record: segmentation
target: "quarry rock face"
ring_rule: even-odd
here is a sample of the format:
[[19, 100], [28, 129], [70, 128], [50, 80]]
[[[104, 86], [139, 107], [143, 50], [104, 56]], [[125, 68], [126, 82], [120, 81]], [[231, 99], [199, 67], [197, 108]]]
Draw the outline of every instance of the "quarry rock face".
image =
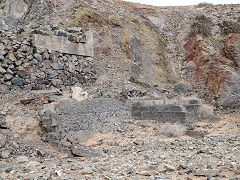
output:
[[[224, 93], [224, 89], [228, 84], [229, 79], [231, 78], [228, 73], [224, 68], [229, 67], [238, 68], [238, 57], [237, 53], [239, 48], [238, 47], [238, 32], [236, 27], [239, 23], [238, 22], [234, 23], [233, 22], [228, 24], [225, 21], [221, 24], [215, 26], [211, 19], [204, 16], [196, 17], [196, 22], [192, 25], [190, 34], [189, 34], [187, 43], [185, 44], [185, 48], [189, 53], [186, 57], [187, 62], [191, 61], [195, 62], [198, 67], [194, 76], [194, 80], [200, 84], [203, 84], [211, 97], [215, 96], [220, 95]], [[214, 34], [213, 27], [219, 29], [218, 35]], [[215, 50], [216, 47], [221, 48], [219, 51], [219, 49]], [[224, 41], [221, 45], [220, 41]], [[214, 38], [217, 36], [219, 38]]]
[[[235, 71], [239, 66], [238, 44], [239, 24], [238, 17], [228, 13], [238, 7], [223, 8], [224, 6], [200, 6], [193, 9], [186, 7], [175, 7], [170, 10], [164, 8], [138, 5], [133, 6], [127, 3], [115, 2], [114, 8], [110, 8], [112, 3], [103, 1], [95, 4], [87, 2], [86, 7], [83, 2], [79, 2], [80, 8], [75, 12], [70, 11], [77, 2], [70, 1], [69, 6], [64, 5], [61, 11], [52, 12], [52, 8], [59, 3], [54, 1], [39, 2], [35, 1], [23, 2], [19, 1], [19, 5], [24, 6], [21, 10], [14, 10], [14, 1], [5, 1], [1, 3], [6, 9], [11, 6], [10, 10], [5, 12], [5, 16], [12, 16], [20, 21], [25, 11], [26, 16], [21, 20], [29, 29], [21, 29], [15, 33], [22, 34], [32, 30], [34, 34], [32, 41], [34, 48], [26, 44], [23, 50], [29, 53], [25, 55], [31, 62], [24, 62], [16, 52], [17, 44], [14, 51], [5, 49], [6, 45], [4, 41], [1, 46], [2, 58], [8, 58], [11, 62], [6, 63], [16, 68], [1, 75], [8, 86], [13, 84], [10, 80], [14, 73], [23, 79], [23, 85], [27, 88], [32, 88], [24, 80], [28, 73], [36, 72], [38, 77], [32, 79], [38, 79], [48, 86], [60, 87], [64, 85], [84, 84], [90, 82], [95, 82], [95, 88], [92, 93], [99, 92], [104, 96], [118, 96], [126, 91], [130, 91], [130, 86], [134, 86], [142, 93], [145, 89], [157, 87], [164, 89], [173, 86], [178, 80], [183, 80], [200, 90], [198, 95], [211, 101], [216, 100], [226, 92], [227, 81], [231, 78], [224, 67], [230, 67]], [[94, 68], [87, 68], [87, 75], [81, 72], [82, 68], [67, 59], [66, 55], [74, 55], [93, 58], [91, 64]], [[66, 68], [63, 62], [51, 62], [48, 54], [41, 51], [36, 53], [34, 47], [38, 48], [43, 48], [63, 54], [62, 61], [66, 61]], [[77, 29], [86, 29], [84, 38], [77, 39], [73, 32]], [[61, 20], [65, 29], [71, 29], [70, 34], [63, 31], [56, 26]], [[35, 66], [43, 60], [42, 65], [44, 72], [40, 73], [37, 69], [28, 65]], [[69, 74], [60, 73], [67, 68], [74, 75], [71, 79]], [[17, 35], [16, 37], [30, 42], [31, 38]], [[218, 19], [212, 12], [213, 8], [220, 12]], [[194, 67], [188, 67], [192, 70], [187, 69], [188, 62], [195, 63]], [[65, 11], [73, 16], [62, 18]], [[0, 66], [4, 72], [7, 68], [5, 63]], [[53, 32], [45, 32], [49, 25]], [[95, 73], [99, 79], [90, 76]], [[42, 28], [38, 28], [38, 23], [42, 23]], [[39, 90], [43, 87], [35, 87]], [[46, 14], [51, 14], [51, 18]], [[11, 74], [15, 70], [19, 71]], [[44, 77], [47, 72], [48, 76]]]

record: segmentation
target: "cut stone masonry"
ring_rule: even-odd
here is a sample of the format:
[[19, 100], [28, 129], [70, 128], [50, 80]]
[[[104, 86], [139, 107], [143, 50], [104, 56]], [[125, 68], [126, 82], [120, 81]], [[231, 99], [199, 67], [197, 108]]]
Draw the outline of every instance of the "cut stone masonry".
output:
[[[56, 51], [67, 54], [74, 55], [79, 55], [87, 57], [92, 57], [94, 56], [93, 45], [93, 32], [91, 31], [87, 31], [89, 32], [86, 32], [84, 37], [85, 37], [84, 41], [80, 39], [76, 44], [78, 38], [77, 37], [72, 35], [68, 36], [67, 35], [66, 33], [62, 32], [62, 35], [59, 34], [59, 31], [56, 37], [56, 35], [49, 35], [47, 36], [39, 34], [34, 34], [34, 38], [33, 39], [34, 45], [38, 48], [45, 48], [49, 50]], [[76, 39], [76, 42], [72, 40]]]
[[190, 115], [196, 116], [200, 107], [201, 106], [199, 101], [197, 100], [187, 100], [183, 101], [169, 102], [162, 100], [143, 99], [145, 100], [137, 100], [133, 102], [131, 111], [132, 113], [132, 117], [135, 119], [145, 119], [158, 120], [162, 122], [166, 122], [175, 123], [177, 122], [182, 123], [186, 123], [188, 122], [188, 118], [186, 118]]

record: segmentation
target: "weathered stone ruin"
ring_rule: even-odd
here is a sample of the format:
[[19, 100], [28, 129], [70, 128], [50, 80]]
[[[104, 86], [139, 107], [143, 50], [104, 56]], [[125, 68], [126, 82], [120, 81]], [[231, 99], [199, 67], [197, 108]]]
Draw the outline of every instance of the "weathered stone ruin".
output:
[[147, 119], [158, 120], [162, 122], [168, 122], [172, 123], [181, 122], [183, 123], [186, 122], [187, 118], [186, 117], [186, 113], [181, 105], [177, 105], [169, 103], [167, 103], [163, 100], [139, 100], [141, 101], [134, 102], [132, 106], [132, 116], [137, 119]]
[[167, 123], [165, 122], [174, 123], [182, 123], [187, 124], [192, 122], [188, 120], [191, 118], [189, 117], [198, 119], [199, 117], [199, 110], [201, 106], [200, 102], [196, 99], [184, 100], [175, 100], [169, 101], [157, 99], [141, 99], [139, 100], [135, 100], [132, 105], [131, 110], [132, 117], [135, 119], [143, 119], [156, 120], [160, 122]]
[[0, 54], [0, 79], [2, 91], [18, 87], [25, 89], [34, 90], [49, 89], [52, 87], [57, 87], [57, 88], [75, 85], [76, 84], [90, 84], [96, 80], [95, 71], [93, 64], [93, 33], [90, 31], [84, 33], [82, 29], [75, 30], [71, 29], [64, 31], [56, 30], [58, 27], [53, 27], [47, 31], [36, 30], [32, 31], [21, 29], [11, 32], [1, 31]]

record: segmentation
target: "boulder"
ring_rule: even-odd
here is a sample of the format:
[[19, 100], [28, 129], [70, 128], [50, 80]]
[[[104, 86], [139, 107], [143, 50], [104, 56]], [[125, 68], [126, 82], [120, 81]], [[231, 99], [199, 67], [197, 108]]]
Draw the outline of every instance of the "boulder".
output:
[[173, 88], [175, 92], [179, 93], [177, 94], [187, 93], [193, 90], [192, 89], [192, 88], [190, 84], [182, 82], [178, 82], [180, 83], [176, 83]]
[[94, 150], [86, 146], [78, 144], [73, 144], [71, 148], [72, 154], [79, 157], [84, 157], [88, 158], [96, 156], [97, 154]]

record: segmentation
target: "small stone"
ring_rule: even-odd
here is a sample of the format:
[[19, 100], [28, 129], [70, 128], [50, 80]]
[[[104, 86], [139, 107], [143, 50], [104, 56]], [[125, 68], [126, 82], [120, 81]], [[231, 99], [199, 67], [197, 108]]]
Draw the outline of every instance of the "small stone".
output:
[[14, 168], [10, 167], [5, 170], [6, 173], [10, 173], [13, 169]]
[[179, 175], [184, 175], [184, 172], [178, 172]]
[[151, 173], [147, 171], [140, 171], [142, 172], [138, 173], [139, 175], [144, 176], [151, 176]]
[[13, 52], [11, 52], [8, 54], [8, 58], [12, 61], [16, 61], [16, 58]]
[[34, 56], [38, 61], [42, 61], [42, 56], [39, 54], [34, 54]]
[[23, 99], [25, 100], [20, 100], [20, 104], [21, 103], [25, 105], [29, 104], [35, 99]]
[[61, 177], [62, 175], [62, 174], [61, 170], [57, 170], [56, 173], [57, 176]]
[[53, 95], [48, 98], [48, 102], [54, 102], [58, 101], [61, 97], [56, 95]]
[[34, 73], [35, 71], [35, 69], [31, 67], [28, 67], [27, 70], [28, 73]]
[[164, 164], [160, 164], [162, 165], [159, 165], [157, 169], [158, 169], [159, 172], [164, 172], [168, 169], [166, 169]]
[[[237, 163], [233, 162], [230, 163], [230, 168], [234, 169], [232, 170], [237, 170], [238, 168]], [[240, 164], [239, 166], [239, 171], [240, 169]]]
[[52, 84], [56, 87], [57, 87], [63, 84], [63, 82], [59, 79], [52, 79]]
[[4, 56], [0, 54], [0, 60], [4, 60]]
[[74, 36], [70, 35], [68, 38], [68, 40], [71, 42], [75, 42], [73, 43], [77, 42], [77, 38]]
[[11, 81], [13, 85], [22, 86], [24, 85], [23, 80], [21, 78], [15, 77], [14, 78], [13, 77]]
[[18, 66], [22, 64], [22, 60], [19, 60], [15, 61], [15, 64]]
[[4, 77], [6, 80], [10, 80], [14, 77], [10, 74], [5, 74]]
[[25, 50], [30, 54], [33, 54], [33, 48], [29, 46], [26, 46]]
[[32, 64], [38, 64], [39, 62], [35, 59], [34, 59], [28, 63]]
[[173, 88], [175, 92], [179, 93], [177, 94], [186, 93], [192, 91], [192, 88], [190, 84], [182, 82], [178, 82], [180, 83], [176, 83]]
[[50, 57], [47, 51], [45, 51], [42, 56], [44, 60], [49, 60]]
[[0, 73], [3, 73], [1, 74], [6, 73], [6, 70], [4, 68], [0, 67]]
[[36, 167], [40, 165], [40, 163], [36, 161], [30, 161], [27, 163], [27, 167], [35, 168]]
[[26, 69], [22, 66], [18, 66], [17, 68], [16, 66], [16, 70], [19, 71], [24, 71]]
[[57, 32], [57, 36], [60, 36], [67, 37], [67, 34], [65, 32], [59, 31]]
[[16, 159], [18, 163], [24, 163], [29, 161], [28, 157], [26, 156], [18, 156]]
[[62, 65], [58, 63], [53, 63], [52, 66], [54, 70], [58, 70], [62, 69]]
[[13, 85], [12, 84], [11, 81], [6, 81], [5, 84], [9, 86]]
[[199, 176], [210, 177], [214, 177], [218, 176], [219, 172], [219, 170], [217, 169], [206, 169], [202, 170], [198, 169], [195, 171], [195, 176]]
[[5, 135], [0, 133], [0, 148], [3, 148], [5, 145], [7, 141], [7, 139]]
[[55, 31], [59, 30], [59, 28], [57, 27], [52, 27], [52, 29], [50, 30]]
[[144, 141], [140, 139], [136, 139], [133, 143], [136, 145], [143, 145], [144, 143]]
[[39, 30], [35, 30], [31, 33], [42, 35], [44, 36], [48, 34]]
[[2, 149], [1, 152], [0, 157], [3, 159], [7, 159], [9, 156], [11, 152], [10, 150], [6, 149]]
[[1, 42], [0, 45], [0, 50], [4, 50], [6, 48]]
[[150, 159], [148, 155], [144, 155], [144, 160], [149, 160]]
[[24, 78], [27, 76], [27, 72], [23, 71], [17, 71], [16, 73], [19, 77]]
[[40, 150], [36, 150], [38, 156], [44, 157], [46, 153], [44, 151]]
[[167, 169], [166, 170], [171, 172], [172, 171], [176, 171], [176, 168], [173, 166], [166, 164], [163, 166]]
[[92, 168], [88, 167], [83, 169], [79, 172], [84, 175], [85, 174], [93, 174], [93, 172]]
[[11, 64], [8, 69], [7, 67], [7, 70], [6, 70], [8, 74], [14, 75], [13, 74], [13, 72], [10, 68], [10, 66], [12, 66]]
[[2, 111], [1, 110], [0, 115], [6, 116], [4, 115], [7, 115], [7, 111]]
[[78, 101], [81, 101], [88, 98], [88, 93], [85, 91], [80, 87], [73, 87], [71, 88], [72, 90], [72, 98]]

